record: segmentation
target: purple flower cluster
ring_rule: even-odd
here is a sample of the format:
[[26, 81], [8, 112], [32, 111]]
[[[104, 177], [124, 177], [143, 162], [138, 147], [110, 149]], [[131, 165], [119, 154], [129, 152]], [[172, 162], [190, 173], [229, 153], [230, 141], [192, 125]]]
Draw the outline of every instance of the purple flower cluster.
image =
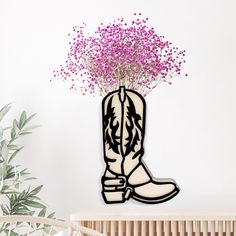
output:
[[180, 50], [176, 47], [172, 46], [171, 42], [165, 40], [163, 36], [156, 35], [154, 28], [147, 27], [148, 18], [141, 18], [141, 13], [135, 14], [135, 20], [129, 23], [125, 22], [123, 18], [117, 20], [107, 25], [101, 24], [98, 28], [93, 36], [85, 33], [86, 25], [80, 26], [74, 26], [72, 34], [68, 35], [72, 38], [70, 44], [70, 50], [65, 66], [60, 66], [59, 70], [54, 71], [54, 77], [59, 77], [71, 82], [71, 88], [80, 89], [82, 94], [89, 93], [91, 94], [98, 93], [103, 96], [116, 89], [121, 85], [125, 85], [127, 88], [135, 90], [145, 96], [162, 81], [170, 83], [171, 78], [181, 74], [181, 68], [184, 62], [185, 50]]

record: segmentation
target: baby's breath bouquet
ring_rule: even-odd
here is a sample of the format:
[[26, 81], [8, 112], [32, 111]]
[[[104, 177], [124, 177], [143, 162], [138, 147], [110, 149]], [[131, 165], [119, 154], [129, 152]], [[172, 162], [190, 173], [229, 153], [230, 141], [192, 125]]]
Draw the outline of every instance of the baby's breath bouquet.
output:
[[54, 77], [62, 79], [71, 83], [71, 89], [78, 89], [84, 94], [99, 94], [103, 96], [112, 91], [116, 90], [120, 86], [124, 86], [128, 89], [134, 90], [145, 96], [161, 82], [171, 83], [172, 78], [181, 74], [182, 65], [185, 63], [185, 50], [181, 50], [175, 46], [163, 36], [156, 33], [156, 30], [152, 27], [148, 26], [148, 18], [143, 18], [141, 14], [134, 13], [134, 19], [130, 22], [121, 18], [109, 24], [102, 23], [93, 34], [88, 34], [86, 30], [86, 24], [73, 27], [73, 32], [68, 34], [72, 41], [69, 42], [70, 48], [67, 59], [64, 65], [61, 65], [59, 69], [54, 70]]

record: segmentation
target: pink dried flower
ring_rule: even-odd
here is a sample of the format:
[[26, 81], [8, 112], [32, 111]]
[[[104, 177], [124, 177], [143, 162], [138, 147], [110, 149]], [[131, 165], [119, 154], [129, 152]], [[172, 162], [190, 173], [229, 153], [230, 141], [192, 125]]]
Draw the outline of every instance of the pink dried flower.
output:
[[162, 81], [170, 83], [171, 78], [181, 74], [181, 68], [184, 62], [185, 50], [181, 51], [177, 47], [173, 47], [171, 42], [164, 40], [164, 36], [160, 36], [156, 34], [154, 29], [147, 26], [148, 18], [141, 19], [137, 18], [130, 24], [122, 18], [107, 25], [101, 23], [93, 36], [85, 35], [85, 25], [73, 27], [73, 33], [69, 34], [72, 39], [70, 43], [70, 50], [68, 54], [68, 58], [64, 66], [61, 65], [59, 70], [55, 71], [54, 76], [59, 77], [71, 82], [71, 89], [79, 88], [83, 94], [88, 93], [93, 94], [98, 92], [103, 96], [116, 89], [121, 85], [125, 85], [127, 88], [135, 90], [145, 96]]

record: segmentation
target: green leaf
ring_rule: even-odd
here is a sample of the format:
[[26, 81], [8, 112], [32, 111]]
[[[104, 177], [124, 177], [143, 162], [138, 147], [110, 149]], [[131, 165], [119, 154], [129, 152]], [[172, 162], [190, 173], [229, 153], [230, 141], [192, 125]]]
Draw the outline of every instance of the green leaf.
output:
[[22, 136], [25, 135], [32, 134], [32, 132], [20, 132], [21, 137]]
[[27, 118], [27, 119], [25, 123], [25, 125], [37, 114], [35, 113], [31, 115]]
[[55, 216], [55, 212], [54, 212], [50, 214], [49, 213], [48, 218], [53, 218]]
[[16, 190], [17, 189], [19, 189], [19, 185], [21, 184], [17, 183], [15, 185]]
[[29, 169], [26, 168], [22, 170], [21, 169], [20, 174], [21, 176], [25, 176], [31, 174], [29, 172], [25, 172]]
[[44, 208], [39, 212], [38, 216], [40, 217], [44, 217], [46, 213], [46, 208]]
[[25, 178], [24, 181], [35, 180], [38, 178], [32, 177], [27, 177], [29, 178]]
[[14, 232], [15, 231], [10, 231], [10, 236], [19, 236], [18, 233]]
[[31, 216], [35, 214], [35, 211], [32, 211], [29, 213]]
[[8, 145], [8, 149], [11, 150], [18, 150], [19, 148], [19, 146], [15, 145]]
[[14, 191], [6, 191], [8, 192], [3, 192], [3, 194], [18, 194], [20, 192]]
[[30, 200], [42, 200], [38, 197], [36, 196], [28, 196], [27, 199]]
[[35, 112], [34, 114], [33, 114], [27, 118], [25, 120], [22, 124], [21, 127], [21, 129], [27, 125], [36, 114]]
[[7, 215], [9, 214], [8, 210], [6, 208], [3, 204], [1, 204], [1, 208], [4, 214]]
[[54, 228], [53, 229], [51, 225], [45, 224], [42, 226], [44, 227], [43, 230], [46, 234], [47, 235], [49, 235], [50, 232], [50, 235], [56, 235], [57, 233], [57, 232]]
[[0, 193], [5, 191], [6, 190], [10, 188], [10, 186], [6, 185], [5, 184], [2, 188], [2, 191], [1, 189]]
[[16, 131], [14, 127], [11, 129], [11, 138], [13, 141], [16, 137]]
[[31, 207], [38, 208], [46, 208], [44, 207], [46, 206], [41, 203], [34, 201], [26, 200], [25, 203], [26, 205]]
[[25, 123], [27, 118], [26, 111], [23, 111], [21, 114], [19, 122], [19, 127], [18, 125], [19, 129], [22, 129]]
[[16, 131], [18, 131], [19, 130], [18, 125], [18, 123], [16, 119], [14, 119], [13, 122], [13, 126]]
[[4, 229], [5, 235], [10, 236], [21, 236], [17, 233], [15, 233], [12, 229], [8, 230], [10, 229]]
[[21, 147], [14, 152], [13, 153], [10, 157], [8, 161], [8, 163], [10, 163], [14, 157], [18, 154], [18, 152], [24, 148], [24, 146]]
[[11, 108], [11, 103], [10, 103], [6, 105], [0, 110], [0, 123], [3, 118], [8, 112]]
[[51, 231], [50, 225], [48, 225], [44, 224], [43, 227], [44, 225], [43, 231], [47, 234], [51, 233], [49, 232], [54, 233], [52, 232]]
[[8, 146], [7, 146], [6, 142], [3, 142], [2, 148], [0, 149], [1, 153], [0, 153], [4, 160], [7, 160], [9, 152]]
[[5, 180], [8, 179], [14, 178], [16, 174], [15, 171], [14, 167], [15, 169], [15, 167], [11, 165], [7, 165], [6, 168], [6, 175], [4, 177]]
[[[1, 230], [3, 229], [7, 229], [11, 224], [12, 223], [3, 223], [2, 228], [1, 226]], [[2, 231], [0, 231], [1, 233]]]
[[30, 192], [30, 195], [34, 195], [38, 194], [41, 190], [43, 186], [44, 185], [41, 185], [37, 187]]
[[18, 196], [19, 199], [21, 199], [25, 198], [28, 192], [27, 193], [24, 189]]
[[15, 212], [15, 214], [20, 215], [29, 215], [31, 211], [27, 209], [17, 209]]

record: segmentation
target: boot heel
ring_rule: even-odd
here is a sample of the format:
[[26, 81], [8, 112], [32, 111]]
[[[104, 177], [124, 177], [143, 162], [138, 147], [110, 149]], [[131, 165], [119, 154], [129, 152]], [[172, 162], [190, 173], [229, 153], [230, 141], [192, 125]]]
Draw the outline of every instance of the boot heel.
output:
[[126, 201], [127, 199], [127, 194], [126, 179], [124, 176], [118, 175], [114, 177], [113, 178], [104, 176], [102, 178], [103, 189], [102, 194], [105, 202], [108, 203], [122, 203]]
[[124, 194], [124, 192], [122, 191], [111, 191], [113, 192], [107, 191], [103, 191], [102, 194], [104, 199], [106, 203], [121, 203], [125, 201]]

